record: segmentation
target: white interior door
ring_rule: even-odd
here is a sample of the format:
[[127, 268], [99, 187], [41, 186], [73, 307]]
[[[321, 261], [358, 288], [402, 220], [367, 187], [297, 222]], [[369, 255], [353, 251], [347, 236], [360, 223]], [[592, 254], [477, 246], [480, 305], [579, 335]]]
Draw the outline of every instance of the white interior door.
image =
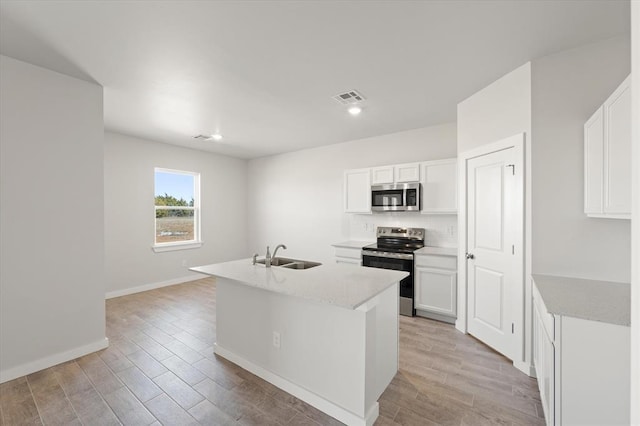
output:
[[514, 331], [512, 306], [516, 301], [514, 295], [517, 286], [522, 284], [522, 181], [522, 158], [516, 147], [511, 147], [472, 158], [467, 161], [467, 239], [468, 332], [509, 358], [513, 360], [514, 340]]

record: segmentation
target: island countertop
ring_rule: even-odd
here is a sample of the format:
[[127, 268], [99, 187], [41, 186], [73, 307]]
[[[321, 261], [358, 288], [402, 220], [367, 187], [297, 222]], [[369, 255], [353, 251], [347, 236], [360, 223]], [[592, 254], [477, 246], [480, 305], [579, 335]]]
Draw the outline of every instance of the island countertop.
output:
[[285, 295], [326, 303], [350, 309], [356, 309], [385, 290], [409, 275], [407, 272], [340, 264], [326, 264], [303, 270], [297, 270], [274, 266], [267, 268], [262, 264], [252, 265], [252, 259], [242, 259], [233, 261], [189, 268], [192, 271], [227, 279], [246, 285]]
[[532, 278], [549, 313], [564, 316], [626, 326], [630, 326], [630, 284], [604, 281], [538, 274], [533, 274]]

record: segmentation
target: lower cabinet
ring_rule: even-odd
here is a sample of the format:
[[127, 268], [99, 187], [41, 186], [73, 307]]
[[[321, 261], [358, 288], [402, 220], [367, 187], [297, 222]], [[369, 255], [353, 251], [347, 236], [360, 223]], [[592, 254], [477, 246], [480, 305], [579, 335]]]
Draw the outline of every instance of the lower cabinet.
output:
[[360, 266], [362, 265], [361, 247], [355, 248], [351, 248], [334, 246], [335, 248], [335, 259], [336, 263], [349, 264]]
[[[550, 334], [550, 330], [545, 325], [541, 311], [546, 313], [546, 309], [539, 307], [539, 301], [534, 300], [533, 321], [533, 329], [534, 349], [533, 360], [536, 371], [541, 400], [546, 420], [548, 425], [555, 425], [555, 391], [556, 387], [555, 382], [555, 352], [554, 341]], [[555, 328], [553, 323], [550, 328]]]
[[415, 255], [414, 294], [414, 306], [417, 315], [447, 322], [454, 323], [457, 315], [457, 283], [456, 260], [455, 256], [427, 255]]
[[534, 303], [533, 316], [533, 359], [543, 408], [547, 425], [561, 425], [565, 426], [584, 425], [629, 425], [630, 353], [630, 327], [626, 326], [582, 319], [561, 315], [554, 315], [549, 313], [535, 286], [533, 290]]

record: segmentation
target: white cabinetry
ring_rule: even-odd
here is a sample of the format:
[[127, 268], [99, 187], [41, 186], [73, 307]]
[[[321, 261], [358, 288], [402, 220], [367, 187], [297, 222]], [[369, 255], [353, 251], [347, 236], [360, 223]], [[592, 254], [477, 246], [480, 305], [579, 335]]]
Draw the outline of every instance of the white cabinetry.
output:
[[371, 213], [371, 191], [370, 187], [371, 177], [371, 173], [370, 169], [355, 169], [345, 171], [344, 176], [344, 211], [348, 213]]
[[337, 245], [334, 245], [335, 249], [335, 259], [336, 263], [349, 264], [360, 266], [362, 265], [361, 247], [362, 247], [368, 243], [364, 243], [358, 247], [349, 247]]
[[375, 185], [399, 183], [418, 182], [420, 179], [420, 163], [409, 163], [405, 164], [387, 166], [372, 168], [371, 173], [372, 178], [371, 183]]
[[555, 425], [555, 391], [556, 387], [555, 382], [555, 353], [554, 340], [555, 320], [553, 315], [548, 314], [546, 309], [537, 292], [534, 286], [533, 334], [534, 346], [533, 362], [535, 367], [541, 401], [546, 419], [548, 425]]
[[344, 174], [344, 212], [349, 213], [371, 213], [371, 185], [381, 185], [399, 183], [421, 182], [422, 186], [422, 207], [421, 212], [425, 214], [457, 214], [457, 159], [450, 159], [431, 161], [419, 163], [410, 163], [361, 169], [346, 170]]
[[568, 316], [550, 314], [547, 310], [538, 290], [534, 284], [533, 289], [534, 308], [533, 313], [533, 359], [543, 408], [547, 425], [600, 425], [629, 424], [630, 348], [630, 328], [626, 326], [576, 318]]
[[457, 214], [457, 159], [447, 159], [445, 160], [431, 161], [422, 163], [421, 181], [422, 185], [422, 213]]
[[420, 164], [416, 163], [412, 163], [410, 164], [406, 164], [398, 165], [394, 166], [394, 179], [396, 183], [400, 183], [417, 182], [420, 180]]
[[455, 322], [457, 310], [457, 261], [456, 256], [424, 254], [415, 254], [414, 301], [414, 306], [417, 315], [451, 323]]
[[387, 166], [383, 167], [377, 167], [371, 169], [371, 176], [372, 180], [371, 181], [372, 185], [388, 184], [392, 184], [394, 181], [394, 170], [393, 166]]
[[594, 217], [626, 219], [630, 218], [631, 202], [631, 101], [630, 78], [627, 78], [584, 125], [584, 207], [586, 215]]

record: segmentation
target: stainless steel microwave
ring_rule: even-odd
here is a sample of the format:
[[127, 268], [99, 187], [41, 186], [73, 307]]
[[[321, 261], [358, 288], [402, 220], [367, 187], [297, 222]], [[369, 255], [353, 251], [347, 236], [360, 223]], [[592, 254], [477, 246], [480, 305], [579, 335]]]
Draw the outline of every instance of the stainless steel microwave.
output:
[[379, 185], [371, 186], [371, 205], [372, 211], [419, 211], [421, 206], [421, 187], [420, 183], [402, 183], [400, 184]]

